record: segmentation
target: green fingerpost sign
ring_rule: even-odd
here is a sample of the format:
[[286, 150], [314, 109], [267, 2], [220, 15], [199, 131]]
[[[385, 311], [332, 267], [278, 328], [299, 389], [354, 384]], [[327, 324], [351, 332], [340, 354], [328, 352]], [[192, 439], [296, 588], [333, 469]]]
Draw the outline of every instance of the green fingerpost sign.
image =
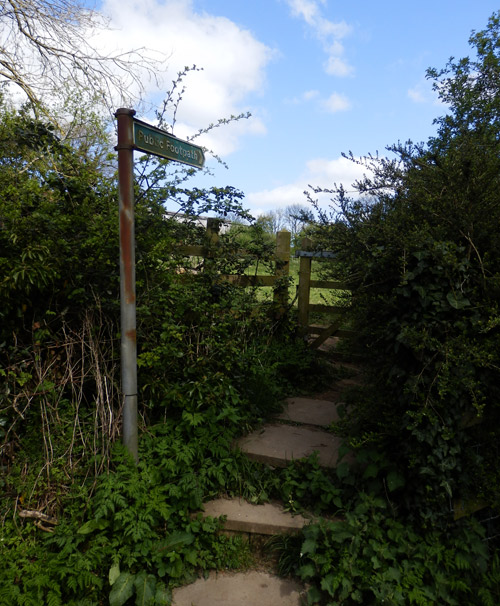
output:
[[160, 129], [151, 126], [134, 118], [133, 125], [134, 149], [159, 156], [163, 158], [187, 164], [196, 168], [203, 168], [205, 159], [203, 149], [186, 141], [181, 140], [170, 134]]

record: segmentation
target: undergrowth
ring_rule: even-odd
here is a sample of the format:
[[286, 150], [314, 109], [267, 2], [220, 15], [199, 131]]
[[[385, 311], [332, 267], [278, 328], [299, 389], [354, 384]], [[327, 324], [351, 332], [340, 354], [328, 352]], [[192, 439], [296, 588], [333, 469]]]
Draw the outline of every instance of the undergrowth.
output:
[[384, 499], [361, 492], [352, 507], [342, 511], [342, 519], [334, 521], [323, 519], [306, 527], [300, 537], [284, 538], [274, 541], [273, 547], [280, 552], [280, 570], [282, 574], [292, 574], [309, 585], [308, 604], [383, 606], [409, 605], [432, 606], [438, 604], [460, 606], [467, 604], [482, 606], [495, 606], [500, 598], [500, 561], [497, 554], [489, 550], [483, 526], [473, 520], [466, 520], [449, 527], [444, 531], [436, 529], [423, 531], [400, 519], [394, 518], [390, 508]]
[[453, 521], [449, 516], [446, 524], [424, 527], [418, 524], [398, 506], [404, 483], [395, 466], [375, 452], [368, 454], [360, 450], [355, 467], [342, 462], [333, 472], [321, 469], [316, 456], [294, 463], [281, 472], [279, 486], [282, 498], [288, 499], [288, 508], [293, 511], [312, 514], [311, 522], [298, 534], [273, 537], [267, 546], [278, 557], [278, 572], [285, 577], [291, 575], [308, 585], [307, 603], [311, 605], [418, 606], [451, 605], [495, 606], [500, 601], [500, 560], [498, 552], [498, 516], [492, 515], [496, 527], [481, 522], [481, 515]]
[[[143, 438], [141, 450], [142, 459], [137, 467], [120, 445], [114, 446], [112, 469], [98, 477], [92, 497], [82, 498], [82, 493], [68, 495], [68, 507], [51, 534], [45, 533], [29, 524], [23, 526], [15, 517], [4, 521], [4, 536], [0, 548], [3, 565], [0, 604], [48, 604], [53, 605], [108, 604], [115, 606], [124, 605], [131, 596], [137, 604], [169, 604], [171, 588], [195, 577], [199, 570], [238, 568], [248, 565], [250, 558], [248, 547], [241, 538], [219, 534], [220, 522], [197, 514], [206, 495], [217, 494], [226, 484], [226, 479], [235, 474], [228, 451], [224, 459], [220, 451], [227, 447], [218, 445], [219, 452], [203, 450], [195, 440], [188, 444], [175, 437], [175, 426], [162, 426]], [[210, 463], [209, 454], [221, 460]]]

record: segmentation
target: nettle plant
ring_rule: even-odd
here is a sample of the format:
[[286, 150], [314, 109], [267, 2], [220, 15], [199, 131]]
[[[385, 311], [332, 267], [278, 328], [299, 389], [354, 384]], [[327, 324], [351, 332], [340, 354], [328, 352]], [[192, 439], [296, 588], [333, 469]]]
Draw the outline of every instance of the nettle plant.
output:
[[284, 501], [287, 496], [292, 510], [315, 512], [321, 516], [311, 521], [299, 535], [274, 537], [268, 545], [277, 555], [279, 573], [285, 576], [293, 575], [308, 585], [307, 603], [311, 605], [357, 604], [379, 606], [387, 604], [393, 606], [446, 604], [456, 606], [466, 603], [479, 606], [496, 604], [500, 598], [500, 560], [495, 546], [496, 530], [471, 518], [465, 518], [446, 527], [422, 527], [420, 520], [412, 520], [401, 507], [401, 495], [404, 488], [404, 478], [393, 463], [386, 460], [379, 450], [359, 449], [355, 469], [345, 461], [332, 471], [321, 470], [315, 457], [296, 463], [282, 472], [277, 490]]

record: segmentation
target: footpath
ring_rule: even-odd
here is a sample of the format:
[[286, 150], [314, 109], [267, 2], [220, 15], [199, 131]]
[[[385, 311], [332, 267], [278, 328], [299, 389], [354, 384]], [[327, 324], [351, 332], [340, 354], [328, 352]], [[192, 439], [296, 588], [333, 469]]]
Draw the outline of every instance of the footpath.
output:
[[[237, 445], [249, 458], [274, 467], [284, 467], [292, 460], [307, 457], [317, 451], [321, 466], [332, 468], [336, 467], [341, 439], [324, 429], [338, 418], [337, 407], [342, 401], [342, 391], [357, 382], [356, 369], [347, 364], [353, 378], [339, 380], [330, 390], [315, 397], [293, 397], [286, 400], [283, 412], [271, 422], [239, 440]], [[242, 572], [217, 572], [186, 586], [178, 588], [173, 592], [172, 606], [301, 606], [306, 591], [305, 587], [289, 579], [283, 579], [266, 571], [251, 570]], [[242, 533], [256, 538], [297, 532], [311, 521], [307, 517], [287, 513], [278, 502], [259, 505], [250, 504], [241, 499], [218, 499], [204, 504], [204, 515], [216, 518], [226, 516], [225, 531]]]

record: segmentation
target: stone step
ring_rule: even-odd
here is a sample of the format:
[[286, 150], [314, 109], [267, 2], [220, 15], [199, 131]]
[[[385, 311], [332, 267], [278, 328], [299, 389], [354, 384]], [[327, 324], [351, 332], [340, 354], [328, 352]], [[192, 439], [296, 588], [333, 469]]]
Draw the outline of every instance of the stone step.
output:
[[222, 498], [203, 503], [203, 515], [215, 518], [226, 516], [224, 530], [254, 534], [268, 535], [283, 534], [292, 534], [297, 532], [312, 520], [300, 515], [293, 515], [283, 510], [281, 504], [273, 503], [268, 503], [256, 505], [249, 503], [243, 499], [227, 499]]
[[305, 588], [292, 580], [279, 578], [266, 572], [254, 571], [249, 571], [242, 573], [211, 573], [207, 579], [199, 579], [193, 583], [173, 590], [172, 606], [299, 606], [304, 603], [305, 593]]
[[[338, 452], [343, 440], [319, 428], [338, 420], [337, 406], [340, 402], [342, 389], [352, 386], [352, 380], [343, 380], [329, 395], [329, 399], [295, 397], [286, 399], [284, 410], [277, 419], [300, 424], [271, 423], [237, 441], [237, 446], [250, 458], [275, 467], [285, 467], [290, 461], [307, 457], [317, 451], [321, 466], [334, 468], [338, 460]], [[212, 573], [205, 579], [200, 579], [189, 585], [174, 589], [171, 606], [300, 606], [306, 602], [306, 588], [294, 581], [280, 578], [266, 572], [252, 570], [238, 573]], [[281, 504], [269, 503], [258, 505], [251, 504], [242, 499], [215, 499], [204, 504], [203, 515], [215, 518], [225, 516], [224, 531], [263, 535], [291, 534], [297, 532], [310, 522], [310, 518], [302, 515], [293, 515], [283, 510]]]
[[362, 373], [362, 368], [359, 364], [354, 361], [349, 361], [345, 359], [339, 360], [333, 359], [329, 361], [329, 365], [333, 368], [340, 371], [348, 371], [350, 374], [357, 375]]
[[329, 425], [333, 422], [339, 420], [339, 416], [337, 410], [337, 406], [340, 402], [310, 398], [300, 397], [292, 397], [285, 400], [283, 412], [276, 417], [279, 419], [297, 423], [312, 425], [323, 427]]
[[291, 461], [307, 457], [317, 452], [320, 465], [329, 468], [336, 467], [338, 459], [338, 452], [342, 442], [341, 438], [315, 427], [305, 426], [294, 426], [283, 424], [269, 424], [238, 440], [237, 445], [250, 459], [276, 467], [285, 467]]
[[340, 404], [345, 405], [345, 397], [349, 390], [356, 387], [360, 387], [364, 385], [364, 379], [361, 375], [357, 375], [351, 377], [339, 380], [330, 388], [316, 395], [316, 399], [319, 399], [334, 402], [338, 405]]
[[340, 341], [339, 337], [331, 336], [333, 337], [329, 337], [319, 346], [318, 350], [321, 351], [325, 351], [329, 352], [336, 351], [337, 348]]

